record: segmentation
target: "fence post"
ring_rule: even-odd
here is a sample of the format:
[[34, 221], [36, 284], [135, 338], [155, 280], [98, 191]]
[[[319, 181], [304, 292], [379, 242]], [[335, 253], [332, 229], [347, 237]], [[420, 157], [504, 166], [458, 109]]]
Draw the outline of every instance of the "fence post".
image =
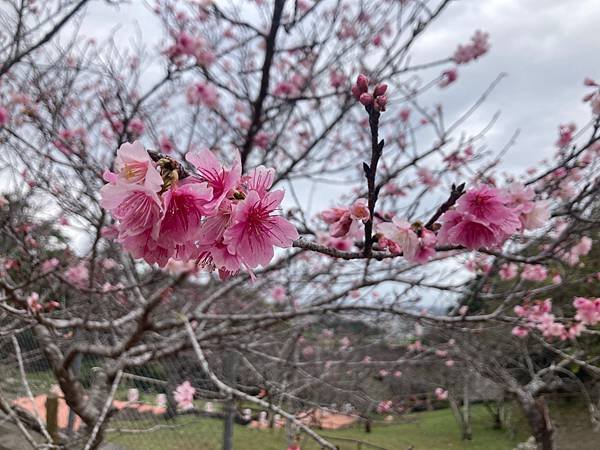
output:
[[46, 405], [46, 425], [48, 432], [52, 438], [53, 443], [57, 444], [59, 442], [58, 425], [58, 407], [59, 401], [58, 397], [55, 393], [51, 392], [47, 394]]

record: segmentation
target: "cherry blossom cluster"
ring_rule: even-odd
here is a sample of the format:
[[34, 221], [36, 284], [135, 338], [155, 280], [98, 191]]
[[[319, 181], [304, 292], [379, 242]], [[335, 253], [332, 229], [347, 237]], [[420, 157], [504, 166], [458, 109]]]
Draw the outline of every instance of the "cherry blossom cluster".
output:
[[[424, 227], [420, 222], [410, 223], [394, 216], [390, 222], [380, 222], [376, 225], [378, 244], [381, 250], [387, 249], [394, 254], [402, 254], [409, 262], [424, 263], [434, 256], [436, 244], [462, 246], [469, 249], [496, 248], [500, 246], [512, 235], [518, 231], [531, 230], [542, 227], [550, 217], [549, 202], [544, 200], [535, 200], [535, 193], [533, 189], [516, 183], [503, 190], [484, 185], [469, 190], [459, 198], [455, 206], [444, 213], [441, 219], [442, 223], [437, 234], [431, 229]], [[350, 208], [336, 207], [323, 211], [320, 216], [323, 221], [330, 225], [329, 234], [334, 240], [329, 239], [329, 245], [339, 243], [334, 239], [349, 239], [344, 248], [352, 245], [351, 239], [361, 239], [361, 224], [369, 220], [370, 216], [366, 199], [357, 199]], [[574, 258], [589, 252], [589, 242], [587, 237], [584, 243], [579, 244], [566, 253]], [[526, 267], [523, 277], [535, 280], [546, 279], [547, 273], [540, 274], [537, 267]], [[515, 276], [517, 268], [510, 265], [502, 276], [509, 279]], [[420, 176], [429, 179], [432, 175], [421, 172]]]
[[209, 67], [214, 62], [216, 58], [214, 53], [207, 42], [203, 38], [190, 36], [189, 34], [183, 31], [174, 36], [175, 42], [166, 51], [167, 56], [175, 63], [180, 65], [184, 63], [186, 59], [191, 58], [195, 59], [198, 65], [205, 67]]
[[376, 85], [371, 93], [369, 93], [369, 80], [365, 75], [361, 74], [357, 78], [356, 83], [352, 86], [351, 91], [355, 99], [357, 100], [366, 107], [372, 107], [377, 111], [385, 111], [387, 103], [387, 96], [385, 95], [387, 90], [387, 85], [383, 83]]
[[456, 207], [446, 212], [442, 218], [442, 225], [438, 235], [438, 241], [442, 244], [460, 245], [469, 249], [490, 248], [497, 248], [510, 236], [520, 230], [537, 228], [543, 225], [549, 216], [548, 202], [533, 201], [534, 191], [515, 184], [505, 191], [484, 185], [469, 190], [457, 201]]
[[588, 299], [579, 297], [574, 300], [573, 304], [577, 311], [575, 318], [576, 322], [568, 326], [556, 320], [555, 315], [551, 313], [552, 307], [552, 303], [551, 299], [539, 300], [530, 304], [520, 305], [515, 306], [514, 310], [517, 316], [525, 320], [524, 324], [513, 328], [512, 334], [519, 337], [526, 337], [532, 329], [536, 329], [542, 332], [543, 336], [547, 338], [555, 337], [563, 340], [574, 339], [580, 335], [587, 325], [594, 325], [600, 322], [600, 299]]
[[102, 189], [101, 205], [110, 212], [116, 221], [118, 242], [135, 257], [164, 267], [171, 258], [180, 261], [196, 260], [206, 270], [218, 270], [222, 278], [236, 274], [242, 267], [249, 270], [269, 263], [274, 255], [274, 246], [286, 248], [299, 236], [295, 227], [277, 213], [284, 196], [284, 190], [270, 191], [274, 178], [274, 170], [259, 166], [242, 177], [239, 159], [229, 168], [224, 167], [210, 149], [187, 153], [185, 158], [196, 170], [189, 175], [176, 160], [157, 154], [154, 158], [138, 140], [132, 144], [126, 143], [119, 148], [115, 162], [115, 172], [105, 171], [104, 178], [107, 183]]
[[453, 56], [453, 61], [457, 64], [465, 64], [482, 56], [487, 53], [490, 47], [488, 40], [490, 34], [477, 30], [471, 38], [471, 42], [467, 44], [458, 46]]

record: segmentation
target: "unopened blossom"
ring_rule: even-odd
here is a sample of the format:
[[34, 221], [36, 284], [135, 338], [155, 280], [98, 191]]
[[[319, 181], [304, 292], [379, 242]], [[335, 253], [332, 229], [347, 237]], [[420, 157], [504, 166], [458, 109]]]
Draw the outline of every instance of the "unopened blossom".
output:
[[439, 87], [444, 88], [448, 86], [456, 81], [458, 77], [458, 72], [456, 68], [452, 68], [442, 72], [441, 77], [439, 83], [438, 82]]
[[193, 401], [196, 390], [191, 384], [190, 382], [186, 380], [180, 385], [176, 389], [173, 393], [174, 394], [174, 398], [177, 403], [178, 408], [182, 410], [187, 410], [193, 408]]

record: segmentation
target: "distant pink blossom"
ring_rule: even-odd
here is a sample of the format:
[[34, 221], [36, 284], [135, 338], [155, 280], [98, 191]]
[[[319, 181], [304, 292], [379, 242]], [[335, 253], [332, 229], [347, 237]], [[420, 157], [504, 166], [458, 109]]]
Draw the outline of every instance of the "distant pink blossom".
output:
[[192, 105], [203, 105], [208, 108], [215, 109], [218, 105], [218, 92], [211, 84], [199, 82], [192, 85], [188, 87], [186, 94], [188, 103]]
[[542, 265], [534, 265], [528, 264], [525, 265], [521, 274], [521, 278], [526, 280], [535, 281], [543, 281], [547, 278], [548, 274], [546, 267]]
[[448, 86], [456, 81], [458, 77], [458, 72], [456, 68], [451, 68], [442, 72], [440, 81], [438, 82], [439, 87], [444, 88]]
[[10, 115], [8, 111], [5, 107], [0, 106], [0, 127], [4, 127], [8, 122], [10, 117]]
[[193, 408], [193, 401], [196, 390], [191, 384], [190, 382], [186, 380], [180, 385], [176, 389], [173, 393], [174, 394], [174, 398], [177, 403], [178, 408], [182, 410], [187, 410]]
[[490, 47], [488, 40], [490, 34], [477, 30], [471, 39], [471, 43], [464, 45], [459, 45], [453, 56], [454, 62], [458, 64], [465, 64], [482, 56], [487, 53]]
[[448, 397], [448, 391], [440, 387], [437, 387], [434, 392], [436, 396], [437, 399], [442, 401], [447, 399]]
[[276, 302], [280, 302], [283, 301], [286, 297], [286, 291], [284, 287], [280, 285], [274, 286], [271, 292], [271, 296]]
[[89, 277], [89, 271], [85, 263], [82, 262], [78, 264], [70, 267], [65, 271], [64, 276], [68, 282], [80, 288], [86, 287]]

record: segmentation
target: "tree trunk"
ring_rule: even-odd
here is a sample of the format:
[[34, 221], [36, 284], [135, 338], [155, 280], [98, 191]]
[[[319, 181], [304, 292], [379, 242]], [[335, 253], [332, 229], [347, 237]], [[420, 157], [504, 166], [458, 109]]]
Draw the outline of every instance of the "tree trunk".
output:
[[[224, 431], [223, 438], [223, 450], [233, 450], [233, 440], [234, 422], [236, 407], [235, 399], [233, 396], [225, 401], [225, 407]], [[237, 354], [233, 351], [227, 351], [224, 356], [223, 365], [224, 378], [226, 383], [235, 388], [236, 382]]]
[[523, 410], [535, 438], [537, 445], [540, 450], [554, 450], [554, 430], [551, 422], [547, 405], [543, 397], [534, 398], [530, 393], [520, 392], [517, 396], [519, 402]]
[[469, 383], [469, 379], [465, 374], [463, 389], [462, 424], [463, 422], [462, 431], [462, 440], [471, 440], [472, 438], [471, 418], [470, 411], [470, 400]]

